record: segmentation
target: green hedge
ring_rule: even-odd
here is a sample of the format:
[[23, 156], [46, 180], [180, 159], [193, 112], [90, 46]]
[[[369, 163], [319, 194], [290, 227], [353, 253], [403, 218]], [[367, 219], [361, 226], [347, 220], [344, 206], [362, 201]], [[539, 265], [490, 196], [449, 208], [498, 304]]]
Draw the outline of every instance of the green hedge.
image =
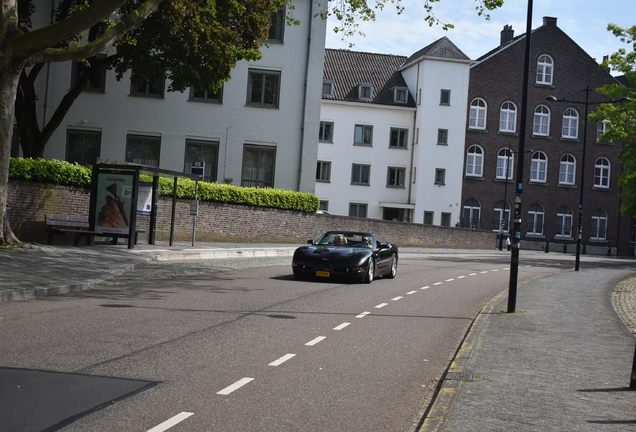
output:
[[[215, 183], [199, 182], [197, 195], [200, 200], [277, 208], [310, 212], [315, 212], [319, 207], [319, 201], [317, 195], [280, 189], [243, 187]], [[92, 166], [56, 160], [11, 158], [10, 163], [9, 178], [19, 180], [79, 187], [91, 187]], [[177, 186], [177, 194], [178, 198], [194, 199], [195, 182], [189, 179], [179, 178]], [[172, 194], [174, 179], [170, 178], [159, 178], [159, 194]], [[140, 181], [151, 183], [153, 177], [141, 174]]]

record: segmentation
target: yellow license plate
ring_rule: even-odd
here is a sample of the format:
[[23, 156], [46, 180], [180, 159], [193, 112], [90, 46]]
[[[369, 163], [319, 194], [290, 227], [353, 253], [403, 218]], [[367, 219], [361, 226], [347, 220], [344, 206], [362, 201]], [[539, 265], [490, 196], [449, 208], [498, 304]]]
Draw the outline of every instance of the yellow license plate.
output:
[[319, 277], [330, 277], [330, 272], [324, 271], [316, 271], [316, 276]]

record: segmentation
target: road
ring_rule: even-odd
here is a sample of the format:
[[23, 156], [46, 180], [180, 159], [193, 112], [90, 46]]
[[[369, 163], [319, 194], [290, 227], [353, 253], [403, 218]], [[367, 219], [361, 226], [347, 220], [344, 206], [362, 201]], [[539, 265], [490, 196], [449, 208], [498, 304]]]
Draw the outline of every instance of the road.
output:
[[[417, 413], [427, 408], [437, 383], [483, 304], [508, 287], [510, 257], [505, 251], [485, 255], [432, 257], [404, 254], [400, 259], [397, 279], [377, 279], [371, 285], [328, 280], [295, 281], [288, 259], [255, 260], [253, 265], [268, 266], [236, 269], [228, 261], [151, 264], [90, 290], [70, 295], [0, 304], [0, 383], [0, 400], [11, 401], [0, 413], [10, 418], [0, 424], [0, 431], [58, 430], [81, 431], [408, 431]], [[530, 278], [572, 267], [571, 256], [534, 253], [522, 258], [519, 273], [520, 286]]]

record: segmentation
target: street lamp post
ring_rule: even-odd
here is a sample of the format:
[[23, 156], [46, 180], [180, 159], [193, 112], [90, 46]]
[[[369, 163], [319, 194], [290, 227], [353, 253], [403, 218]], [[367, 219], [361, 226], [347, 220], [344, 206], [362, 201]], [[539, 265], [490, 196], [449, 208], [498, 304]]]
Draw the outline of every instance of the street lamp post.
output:
[[[575, 265], [575, 271], [579, 271], [580, 265], [581, 246], [582, 236], [584, 189], [586, 158], [587, 128], [588, 129], [587, 121], [589, 106], [590, 105], [589, 98], [590, 89], [587, 85], [584, 91], [586, 92], [585, 102], [570, 101], [565, 99], [558, 99], [554, 96], [550, 96], [546, 97], [546, 100], [554, 102], [565, 102], [576, 103], [585, 105], [585, 114], [583, 118], [584, 122], [583, 135], [582, 162], [581, 171], [579, 205], [577, 231]], [[617, 101], [611, 101], [608, 103], [623, 102], [629, 101], [628, 97], [622, 97]], [[597, 105], [601, 103], [593, 103]]]

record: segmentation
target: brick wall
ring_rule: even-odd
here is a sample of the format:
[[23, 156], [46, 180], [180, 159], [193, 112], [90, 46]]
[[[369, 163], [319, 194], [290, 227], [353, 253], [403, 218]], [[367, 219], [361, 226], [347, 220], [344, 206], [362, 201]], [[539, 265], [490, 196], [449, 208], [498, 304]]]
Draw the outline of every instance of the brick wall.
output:
[[[268, 208], [201, 201], [196, 226], [196, 242], [215, 241], [266, 241], [301, 243], [314, 239], [326, 231], [336, 229], [373, 232], [380, 240], [391, 241], [403, 246], [414, 246], [460, 248], [479, 248], [490, 249], [495, 247], [495, 232], [445, 227], [400, 222], [317, 214]], [[84, 216], [89, 217], [90, 189], [74, 188], [11, 180], [8, 189], [8, 201], [10, 208], [10, 224], [15, 233], [22, 241], [45, 243], [45, 214]], [[175, 216], [175, 240], [191, 240], [193, 223], [189, 200], [177, 200]], [[156, 239], [160, 241], [169, 239], [172, 205], [172, 198], [160, 197], [157, 221]], [[137, 227], [148, 229], [149, 215], [137, 215]], [[71, 241], [71, 236], [65, 239], [60, 237], [60, 241]]]

